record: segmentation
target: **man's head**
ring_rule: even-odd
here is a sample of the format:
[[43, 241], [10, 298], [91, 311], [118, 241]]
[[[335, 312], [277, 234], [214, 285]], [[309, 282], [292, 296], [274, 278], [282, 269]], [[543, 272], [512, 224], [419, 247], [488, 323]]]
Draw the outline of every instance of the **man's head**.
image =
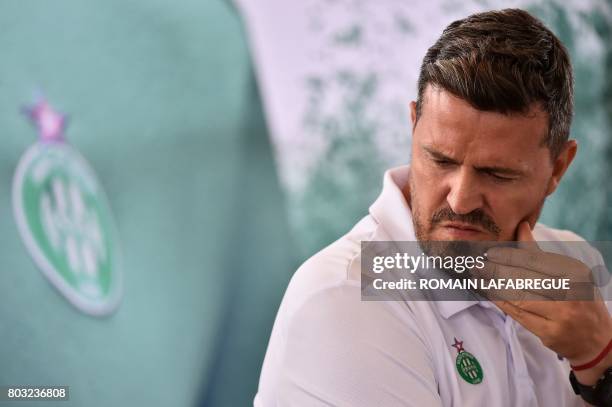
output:
[[417, 238], [421, 240], [513, 240], [520, 222], [526, 220], [534, 226], [546, 198], [554, 191], [576, 152], [576, 143], [568, 140], [573, 108], [573, 86], [572, 71], [567, 51], [550, 30], [525, 11], [511, 9], [477, 14], [450, 24], [438, 40], [428, 51], [422, 63], [418, 84], [418, 100], [411, 103], [413, 130], [411, 170], [409, 195]]

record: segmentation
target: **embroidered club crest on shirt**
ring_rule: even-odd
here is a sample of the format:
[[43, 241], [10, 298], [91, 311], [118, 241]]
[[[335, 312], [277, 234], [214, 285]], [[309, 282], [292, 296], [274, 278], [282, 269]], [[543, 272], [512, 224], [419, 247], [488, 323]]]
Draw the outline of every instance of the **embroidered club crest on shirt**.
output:
[[478, 384], [482, 382], [484, 376], [482, 368], [477, 359], [470, 353], [465, 350], [463, 346], [463, 341], [460, 341], [454, 338], [454, 345], [450, 345], [457, 350], [457, 355], [455, 363], [457, 370], [462, 378], [470, 384]]

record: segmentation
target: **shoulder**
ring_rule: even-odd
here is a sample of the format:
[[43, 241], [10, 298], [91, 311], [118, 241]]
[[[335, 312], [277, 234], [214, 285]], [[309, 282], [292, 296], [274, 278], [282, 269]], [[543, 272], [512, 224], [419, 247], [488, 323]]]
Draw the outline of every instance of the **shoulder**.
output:
[[359, 275], [355, 275], [355, 271], [359, 266], [361, 247], [361, 241], [367, 241], [373, 237], [377, 229], [377, 224], [370, 216], [366, 216], [349, 232], [305, 261], [294, 274], [289, 284], [283, 299], [282, 308], [286, 314], [292, 314], [311, 298], [326, 292], [335, 291], [343, 287], [359, 291], [360, 284]]
[[434, 405], [437, 397], [431, 349], [412, 312], [406, 303], [398, 301], [361, 301], [360, 264], [361, 241], [373, 239], [377, 230], [377, 223], [370, 217], [366, 217], [347, 234], [306, 261], [295, 273], [285, 294], [276, 319], [263, 367], [258, 396], [261, 405], [271, 405], [270, 400], [300, 400], [306, 405], [326, 400], [329, 404], [363, 406], [395, 403], [384, 390], [392, 386], [393, 393], [424, 400], [425, 405]]
[[380, 336], [384, 332], [388, 337], [396, 340], [401, 337], [413, 336], [426, 347], [427, 342], [423, 339], [413, 307], [408, 301], [374, 301], [362, 300], [361, 275], [361, 254], [362, 242], [389, 239], [385, 232], [371, 216], [366, 216], [345, 235], [304, 262], [291, 279], [280, 307], [275, 328], [286, 340], [309, 337], [309, 332], [321, 333], [328, 332], [328, 338], [338, 345], [348, 342], [354, 342], [355, 338], [370, 339], [372, 335]]

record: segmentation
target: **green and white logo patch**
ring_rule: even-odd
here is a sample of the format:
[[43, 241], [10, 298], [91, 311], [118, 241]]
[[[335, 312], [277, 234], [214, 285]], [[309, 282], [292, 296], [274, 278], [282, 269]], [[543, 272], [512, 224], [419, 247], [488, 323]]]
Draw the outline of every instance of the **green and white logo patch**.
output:
[[457, 351], [456, 362], [456, 368], [460, 376], [467, 382], [475, 385], [480, 383], [483, 381], [484, 375], [482, 368], [475, 356], [465, 350], [463, 346], [463, 342], [454, 337], [454, 344], [452, 345]]
[[119, 304], [122, 288], [115, 228], [111, 211], [103, 191], [94, 173], [82, 156], [74, 148], [63, 142], [37, 142], [29, 148], [19, 162], [13, 181], [13, 208], [20, 234], [29, 252], [37, 265], [58, 290], [74, 305], [83, 312], [93, 315], [105, 315], [111, 313]]
[[482, 382], [483, 378], [483, 372], [481, 367], [477, 359], [470, 353], [465, 350], [457, 355], [456, 362], [456, 367], [461, 377], [469, 383], [472, 384], [477, 384]]

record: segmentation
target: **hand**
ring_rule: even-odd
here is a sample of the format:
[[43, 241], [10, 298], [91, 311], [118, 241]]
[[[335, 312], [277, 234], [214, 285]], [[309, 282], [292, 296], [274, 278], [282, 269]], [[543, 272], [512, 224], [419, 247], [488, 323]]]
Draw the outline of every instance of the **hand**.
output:
[[[612, 319], [604, 303], [599, 295], [593, 295], [593, 299], [570, 301], [551, 300], [550, 292], [534, 291], [501, 290], [492, 294], [494, 301], [499, 308], [541, 339], [543, 344], [560, 355], [566, 357], [572, 365], [579, 365], [593, 360], [605, 347], [612, 338]], [[582, 288], [580, 295], [584, 296], [584, 286], [592, 285], [593, 293], [599, 293], [592, 284], [590, 272], [587, 266], [575, 259], [569, 257], [541, 251], [535, 242], [528, 221], [519, 224], [518, 241], [527, 243], [527, 248], [507, 248], [499, 247], [490, 249], [487, 253], [487, 266], [483, 272], [490, 278], [569, 278], [574, 283], [578, 283]], [[584, 384], [588, 384], [579, 378], [577, 373], [577, 378]], [[610, 363], [610, 358], [603, 362]]]

